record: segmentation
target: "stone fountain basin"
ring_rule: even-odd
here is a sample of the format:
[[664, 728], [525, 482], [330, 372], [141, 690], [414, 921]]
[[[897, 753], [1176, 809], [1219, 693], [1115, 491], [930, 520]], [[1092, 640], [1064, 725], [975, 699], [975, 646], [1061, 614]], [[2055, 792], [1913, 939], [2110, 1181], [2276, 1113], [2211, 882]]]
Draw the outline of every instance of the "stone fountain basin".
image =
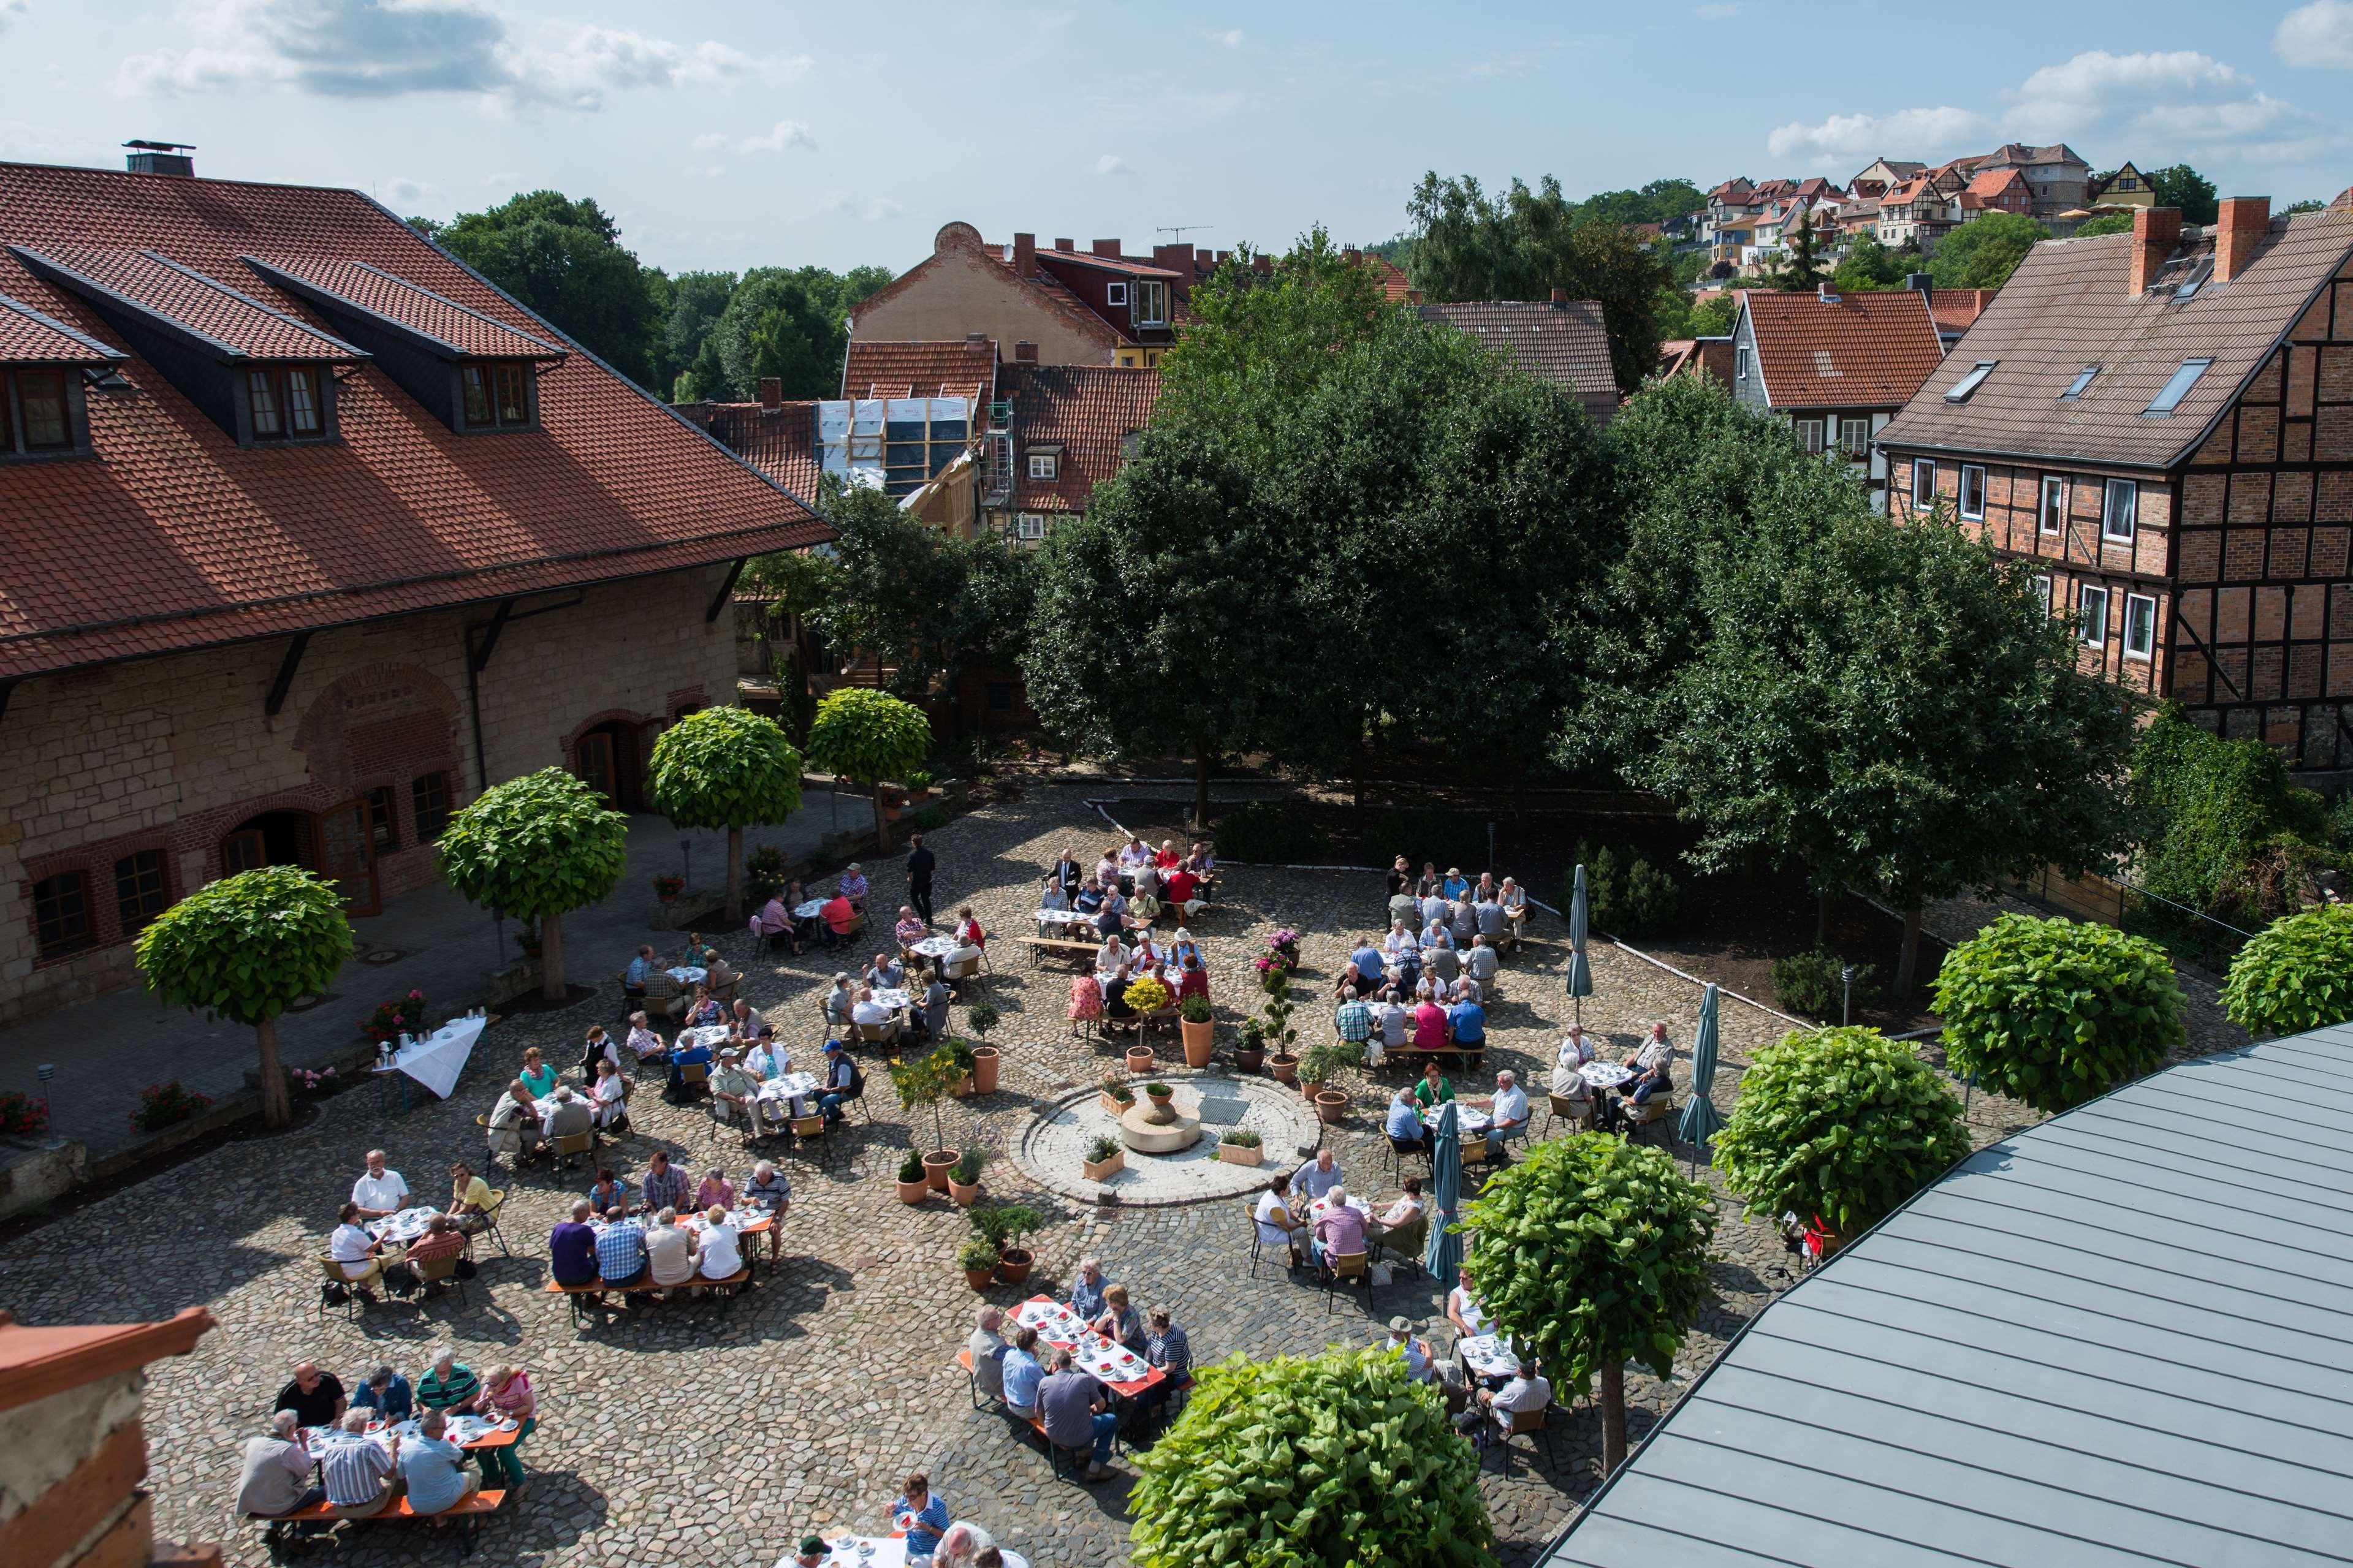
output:
[[1136, 1102], [1118, 1117], [1120, 1139], [1129, 1150], [1144, 1154], [1165, 1154], [1191, 1148], [1201, 1137], [1198, 1092], [1181, 1086], [1173, 1086], [1174, 1093], [1166, 1110], [1162, 1111], [1140, 1093]]

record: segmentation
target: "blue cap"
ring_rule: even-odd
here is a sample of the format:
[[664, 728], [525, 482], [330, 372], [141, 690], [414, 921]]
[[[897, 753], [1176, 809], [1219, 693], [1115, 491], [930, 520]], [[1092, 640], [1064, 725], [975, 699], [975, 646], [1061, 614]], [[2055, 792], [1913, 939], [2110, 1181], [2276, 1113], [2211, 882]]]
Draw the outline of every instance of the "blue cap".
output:
[[838, 1039], [828, 1038], [824, 1044], [824, 1050], [828, 1052], [835, 1052], [842, 1049], [842, 1042]]

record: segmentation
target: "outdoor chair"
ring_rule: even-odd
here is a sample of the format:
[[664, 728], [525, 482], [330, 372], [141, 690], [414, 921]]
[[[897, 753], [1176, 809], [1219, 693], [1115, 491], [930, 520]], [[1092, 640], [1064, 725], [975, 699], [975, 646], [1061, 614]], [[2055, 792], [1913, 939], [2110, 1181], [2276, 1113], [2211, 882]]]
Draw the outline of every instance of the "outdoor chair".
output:
[[[797, 1148], [812, 1142], [824, 1145], [830, 1144], [830, 1125], [821, 1113], [813, 1113], [808, 1116], [791, 1118], [787, 1125]], [[823, 1164], [823, 1147], [819, 1151], [818, 1163]]]
[[1556, 1094], [1548, 1094], [1546, 1132], [1548, 1138], [1556, 1122], [1567, 1121], [1572, 1131], [1590, 1131], [1596, 1124], [1597, 1117], [1591, 1100], [1573, 1100]]
[[1486, 1134], [1463, 1134], [1460, 1140], [1459, 1149], [1461, 1163], [1465, 1167], [1488, 1163], [1492, 1157], [1493, 1144]]
[[566, 1135], [553, 1141], [549, 1145], [552, 1159], [568, 1168], [576, 1157], [582, 1154], [594, 1155], [596, 1131], [593, 1125], [586, 1131]]
[[725, 1097], [713, 1093], [707, 1098], [706, 1103], [711, 1136], [715, 1142], [722, 1126], [740, 1126], [743, 1132], [743, 1143], [745, 1148], [754, 1147], [759, 1137], [758, 1113], [754, 1104], [749, 1101], [738, 1104]]
[[1490, 1423], [1481, 1426], [1481, 1461], [1490, 1445], [1501, 1455], [1500, 1468], [1508, 1472], [1511, 1438], [1522, 1435], [1531, 1436], [1531, 1458], [1537, 1440], [1541, 1439], [1547, 1465], [1557, 1470], [1557, 1461], [1554, 1449], [1550, 1418], [1556, 1405], [1532, 1411], [1491, 1411]]
[[891, 1023], [881, 1025], [859, 1024], [854, 1026], [858, 1041], [862, 1044], [876, 1044], [888, 1045], [897, 1042], [901, 1034], [901, 1026], [894, 1018]]
[[419, 1297], [420, 1308], [429, 1300], [434, 1287], [445, 1283], [453, 1283], [461, 1301], [465, 1299], [466, 1280], [458, 1271], [457, 1266], [461, 1255], [452, 1254], [447, 1257], [420, 1260], [413, 1265], [423, 1288]]
[[1389, 1136], [1388, 1140], [1392, 1154], [1392, 1173], [1393, 1181], [1401, 1176], [1401, 1165], [1403, 1159], [1409, 1157], [1420, 1157], [1428, 1166], [1430, 1155], [1420, 1140], [1401, 1140]]
[[[1259, 1229], [1252, 1199], [1245, 1202], [1242, 1206], [1243, 1216], [1250, 1226], [1251, 1238], [1250, 1265], [1250, 1278], [1256, 1279], [1255, 1271], [1265, 1246]], [[1293, 1224], [1286, 1208], [1281, 1212], [1279, 1221], [1271, 1219], [1269, 1223], [1279, 1223], [1288, 1231]], [[1289, 1249], [1287, 1242], [1284, 1260], [1286, 1274], [1290, 1271]]]
[[1646, 1103], [1639, 1104], [1629, 1101], [1622, 1108], [1622, 1122], [1629, 1142], [1638, 1141], [1644, 1128], [1660, 1128], [1662, 1141], [1670, 1140], [1674, 1123], [1675, 1104], [1673, 1091], [1669, 1089], [1653, 1094]]
[[502, 1256], [512, 1257], [512, 1251], [503, 1236], [501, 1220], [508, 1194], [506, 1189], [495, 1189], [491, 1192], [491, 1203], [481, 1215], [485, 1224], [484, 1234], [488, 1235], [500, 1246]]
[[1360, 1283], [1364, 1289], [1366, 1310], [1369, 1317], [1372, 1310], [1372, 1283], [1369, 1251], [1348, 1253], [1327, 1253], [1324, 1259], [1324, 1280], [1327, 1297], [1327, 1317], [1335, 1306], [1337, 1288], [1344, 1282]]
[[698, 1089], [706, 1089], [708, 1081], [708, 1064], [699, 1063], [685, 1063], [677, 1068], [685, 1091], [691, 1095]]
[[1426, 1208], [1422, 1215], [1409, 1224], [1395, 1227], [1383, 1233], [1376, 1244], [1378, 1251], [1387, 1253], [1396, 1259], [1398, 1267], [1410, 1268], [1419, 1276], [1422, 1271], [1421, 1259], [1428, 1241], [1429, 1215]]
[[[356, 1321], [374, 1301], [358, 1294], [364, 1289], [388, 1297], [384, 1277], [385, 1267], [382, 1258], [371, 1258], [369, 1269], [356, 1279], [348, 1278], [342, 1265], [327, 1256], [322, 1255], [317, 1258], [326, 1281], [343, 1285], [346, 1291], [345, 1307], [347, 1319]], [[322, 1289], [318, 1310], [323, 1314], [329, 1306]]]

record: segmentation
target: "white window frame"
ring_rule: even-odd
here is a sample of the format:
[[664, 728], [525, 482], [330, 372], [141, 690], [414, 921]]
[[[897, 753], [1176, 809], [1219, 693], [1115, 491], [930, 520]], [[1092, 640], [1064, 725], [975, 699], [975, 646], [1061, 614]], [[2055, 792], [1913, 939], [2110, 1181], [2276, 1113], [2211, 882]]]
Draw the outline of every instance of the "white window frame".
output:
[[[2135, 540], [2137, 526], [2137, 481], [2130, 479], [2110, 479], [2104, 481], [2102, 510], [2102, 537], [2104, 541], [2130, 543]], [[2126, 499], [2121, 509], [2116, 505], [2119, 493]]]
[[1751, 349], [1746, 345], [1743, 344], [1736, 346], [1736, 384], [1746, 381], [1749, 376], [1751, 358]]
[[[1936, 501], [1937, 463], [1933, 458], [1915, 458], [1911, 464], [1912, 504], [1915, 510], [1932, 510]], [[1925, 492], [1922, 484], [1924, 470], [1926, 482]]]
[[[2077, 605], [2078, 635], [2083, 646], [2105, 648], [2107, 639], [2107, 616], [2110, 602], [2110, 591], [2104, 586], [2087, 584], [2079, 586]], [[2098, 604], [2098, 613], [2095, 618], [2091, 613], [2091, 605], [2095, 596]]]
[[2064, 531], [2068, 498], [2067, 480], [2064, 476], [2046, 474], [2041, 478], [2038, 505], [2038, 530], [2042, 535], [2056, 536]]
[[[1966, 520], [1979, 521], [1984, 520], [1987, 491], [1986, 469], [1982, 464], [1965, 464], [1961, 466], [1958, 494], [1957, 499], [1959, 515]], [[1977, 487], [1976, 508], [1973, 511], [1969, 505], [1971, 477], [1974, 473]]]
[[[2124, 658], [2147, 662], [2153, 658], [2156, 601], [2153, 596], [2127, 593], [2123, 626], [2122, 649]], [[2137, 613], [2147, 617], [2141, 627], [2140, 646], [2136, 647], [2135, 629]]]
[[2049, 574], [2042, 574], [2034, 576], [2031, 580], [2038, 587], [2044, 613], [2047, 618], [2052, 612], [2054, 604], [2054, 578]]
[[1962, 403], [1967, 401], [1983, 383], [1997, 365], [1999, 361], [1978, 361], [1974, 363], [1971, 368], [1944, 394], [1944, 400], [1948, 403]]
[[1167, 284], [1157, 279], [1140, 279], [1132, 291], [1134, 301], [1134, 324], [1140, 327], [1164, 327], [1168, 321]]
[[1860, 459], [1868, 458], [1871, 434], [1870, 420], [1865, 416], [1841, 419], [1841, 447], [1852, 458]]
[[1128, 284], [1124, 281], [1113, 281], [1107, 284], [1107, 304], [1113, 306], [1125, 306], [1128, 302]]
[[1021, 541], [1043, 541], [1046, 531], [1046, 521], [1043, 513], [1023, 512], [1016, 515], [1016, 538]]
[[1808, 419], [1793, 419], [1793, 425], [1802, 446], [1809, 455], [1820, 455], [1824, 449], [1824, 438], [1825, 420], [1819, 418]]
[[1059, 455], [1054, 453], [1036, 452], [1028, 455], [1028, 477], [1032, 479], [1054, 480], [1059, 479]]

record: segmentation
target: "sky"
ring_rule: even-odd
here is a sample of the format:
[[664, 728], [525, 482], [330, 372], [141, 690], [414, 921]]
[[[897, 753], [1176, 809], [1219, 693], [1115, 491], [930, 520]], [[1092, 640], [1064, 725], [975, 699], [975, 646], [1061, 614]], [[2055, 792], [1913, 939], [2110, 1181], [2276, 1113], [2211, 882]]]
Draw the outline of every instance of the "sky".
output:
[[2353, 183], [2353, 0], [2281, 5], [1978, 1], [1959, 14], [1841, 0], [1529, 4], [1167, 5], [612, 4], [578, 0], [0, 0], [0, 158], [118, 167], [126, 138], [193, 142], [200, 175], [365, 189], [396, 210], [442, 218], [547, 186], [599, 201], [643, 260], [670, 269], [913, 264], [947, 221], [970, 221], [993, 241], [1024, 229], [1041, 237], [1279, 247], [1318, 222], [1342, 243], [1376, 243], [1405, 228], [1407, 194], [1426, 170], [1502, 183], [1556, 174], [1572, 196], [1682, 175], [1704, 187], [1732, 174], [1852, 174], [1878, 155], [1936, 160], [2010, 141], [2067, 141], [2097, 168], [2191, 163], [2228, 195], [2329, 197]]

